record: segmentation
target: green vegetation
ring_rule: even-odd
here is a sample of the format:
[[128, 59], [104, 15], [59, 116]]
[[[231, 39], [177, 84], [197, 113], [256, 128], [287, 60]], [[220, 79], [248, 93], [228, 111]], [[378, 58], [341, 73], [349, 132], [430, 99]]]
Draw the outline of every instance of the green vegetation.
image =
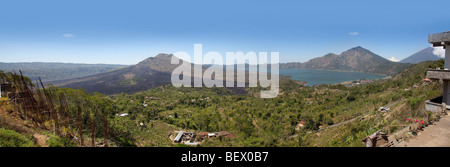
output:
[[[262, 99], [257, 95], [261, 88], [248, 88], [249, 93], [245, 95], [236, 95], [223, 88], [175, 88], [168, 85], [133, 94], [120, 94], [112, 97], [119, 111], [130, 114], [127, 118], [133, 121], [146, 123], [160, 121], [178, 128], [192, 131], [203, 132], [230, 131], [239, 137], [226, 140], [213, 139], [205, 141], [201, 146], [362, 146], [361, 139], [374, 132], [380, 130], [388, 132], [387, 125], [403, 123], [405, 119], [411, 117], [423, 119], [429, 115], [423, 108], [424, 101], [440, 94], [439, 84], [421, 85], [426, 69], [442, 65], [441, 61], [435, 62], [426, 62], [410, 67], [392, 79], [382, 79], [369, 84], [347, 88], [341, 85], [322, 85], [315, 87], [304, 87], [291, 80], [281, 80], [281, 93], [277, 98], [269, 99]], [[392, 107], [391, 113], [376, 117], [378, 107], [401, 101]], [[349, 123], [336, 127], [319, 131], [322, 128], [357, 117], [362, 117], [364, 115], [366, 119]], [[306, 121], [305, 127], [299, 131], [295, 131], [295, 127], [300, 121]], [[413, 89], [413, 85], [420, 85], [419, 87]], [[397, 129], [390, 129], [392, 133]]]
[[3, 128], [0, 128], [0, 147], [36, 147], [32, 136], [27, 136], [17, 132], [16, 131]]
[[[126, 133], [122, 133], [116, 134], [115, 126], [109, 122], [116, 114], [113, 103], [108, 97], [97, 93], [89, 94], [82, 90], [66, 88], [57, 88], [50, 85], [44, 88], [41, 83], [34, 85], [29, 78], [13, 73], [4, 73], [0, 71], [0, 81], [11, 83], [12, 91], [12, 99], [2, 103], [2, 110], [8, 109], [8, 114], [15, 115], [24, 123], [17, 122], [13, 124], [13, 120], [5, 121], [1, 119], [0, 125], [21, 130], [25, 133], [30, 133], [28, 129], [20, 129], [24, 124], [28, 124], [34, 128], [46, 131], [50, 131], [51, 134], [47, 145], [57, 147], [85, 146], [108, 145], [108, 140], [114, 141], [127, 143], [129, 138]], [[109, 142], [114, 146], [117, 144]], [[73, 141], [77, 138], [76, 144]]]
[[[80, 105], [88, 111], [81, 114], [83, 135], [87, 138], [92, 136], [97, 140], [104, 140], [104, 127], [108, 127], [108, 139], [112, 140], [118, 146], [132, 147], [137, 146], [185, 146], [173, 144], [167, 136], [175, 130], [182, 130], [198, 132], [208, 132], [229, 131], [237, 137], [225, 138], [221, 137], [206, 139], [200, 146], [236, 146], [259, 147], [310, 146], [330, 146], [334, 147], [349, 146], [355, 147], [362, 146], [361, 139], [377, 131], [394, 132], [400, 128], [388, 125], [397, 125], [404, 124], [407, 118], [426, 120], [432, 119], [432, 114], [424, 110], [424, 101], [441, 95], [440, 83], [434, 82], [422, 85], [422, 80], [425, 76], [427, 68], [443, 67], [443, 60], [431, 62], [425, 62], [409, 67], [391, 79], [383, 79], [353, 87], [346, 87], [342, 85], [321, 85], [313, 87], [302, 86], [295, 81], [283, 78], [280, 82], [281, 91], [278, 97], [269, 99], [259, 98], [260, 87], [252, 88], [247, 88], [248, 94], [236, 94], [225, 88], [177, 88], [167, 85], [132, 94], [119, 94], [108, 96], [96, 93], [90, 94], [82, 90], [52, 87], [48, 88], [51, 95], [55, 100], [55, 107], [60, 112], [61, 107], [65, 107], [63, 111], [71, 118], [76, 118]], [[71, 134], [78, 136], [78, 126], [74, 124], [64, 125], [59, 136], [50, 135], [49, 146], [74, 146], [72, 141], [64, 136]], [[390, 111], [386, 113], [378, 112], [379, 107], [391, 104]], [[296, 131], [296, 126], [302, 121], [306, 123]], [[330, 128], [326, 128], [346, 121], [350, 122]], [[62, 103], [60, 98], [68, 100]], [[92, 125], [97, 130], [91, 131]], [[106, 116], [107, 126], [104, 121]]]
[[48, 133], [48, 140], [45, 142], [47, 143], [49, 147], [76, 147], [77, 145], [71, 139], [66, 137], [66, 138], [51, 134], [52, 133]]

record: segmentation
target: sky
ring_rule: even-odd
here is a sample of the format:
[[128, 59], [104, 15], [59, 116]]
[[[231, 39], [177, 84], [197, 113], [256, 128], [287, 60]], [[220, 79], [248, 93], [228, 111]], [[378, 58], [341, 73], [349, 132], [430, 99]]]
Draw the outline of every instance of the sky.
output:
[[194, 44], [203, 44], [203, 53], [215, 51], [225, 55], [225, 52], [279, 52], [281, 62], [305, 62], [313, 58], [322, 56], [328, 53], [339, 53], [357, 46], [361, 46], [387, 59], [401, 60], [431, 45], [427, 43], [427, 34], [449, 31], [450, 19], [447, 15], [450, 1], [379, 0], [375, 1], [320, 0], [286, 1], [279, 0], [267, 1], [262, 0], [254, 1], [233, 0], [221, 1], [201, 0], [181, 1], [136, 1], [132, 0], [120, 1], [108, 0], [104, 1], [82, 0], [70, 1], [50, 0], [32, 1], [15, 0], [0, 2], [0, 62], [48, 62], [122, 64], [132, 65], [160, 53], [173, 53], [182, 51], [193, 54]]

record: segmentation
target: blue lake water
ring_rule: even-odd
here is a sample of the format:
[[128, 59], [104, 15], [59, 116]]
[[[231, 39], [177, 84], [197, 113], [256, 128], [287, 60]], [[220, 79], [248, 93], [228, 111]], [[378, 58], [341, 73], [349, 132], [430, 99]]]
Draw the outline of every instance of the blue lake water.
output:
[[280, 69], [278, 74], [285, 76], [291, 76], [291, 80], [292, 79], [300, 81], [307, 81], [307, 86], [312, 86], [320, 84], [335, 84], [343, 82], [348, 81], [363, 79], [378, 79], [383, 78], [386, 76], [365, 73], [353, 72], [328, 71], [326, 70], [317, 70], [295, 69]]

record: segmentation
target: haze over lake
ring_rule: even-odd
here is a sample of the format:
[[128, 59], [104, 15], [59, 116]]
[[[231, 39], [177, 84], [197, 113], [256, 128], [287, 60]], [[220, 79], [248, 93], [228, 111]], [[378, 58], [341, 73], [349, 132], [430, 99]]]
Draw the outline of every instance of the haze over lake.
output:
[[335, 84], [343, 82], [348, 81], [363, 79], [377, 79], [384, 78], [385, 76], [373, 74], [364, 73], [356, 72], [351, 72], [331, 71], [323, 70], [291, 69], [280, 69], [279, 72], [280, 75], [289, 76], [291, 76], [291, 79], [302, 81], [307, 81], [307, 86], [312, 86], [320, 84]]

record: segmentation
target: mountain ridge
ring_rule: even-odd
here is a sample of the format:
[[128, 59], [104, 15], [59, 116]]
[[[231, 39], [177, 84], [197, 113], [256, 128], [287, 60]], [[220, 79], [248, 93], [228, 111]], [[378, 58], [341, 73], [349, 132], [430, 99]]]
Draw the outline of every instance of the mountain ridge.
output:
[[290, 68], [313, 69], [332, 70], [339, 71], [360, 72], [376, 74], [385, 75], [391, 76], [396, 74], [407, 67], [412, 64], [398, 63], [392, 62], [360, 46], [357, 46], [343, 52], [341, 54], [329, 53], [323, 56], [314, 58], [306, 62], [302, 63], [298, 63], [294, 62], [281, 64], [280, 67], [285, 69]]
[[[82, 88], [89, 92], [99, 92], [104, 94], [133, 93], [168, 84], [171, 84], [171, 72], [180, 65], [176, 64], [171, 64], [171, 60], [174, 55], [161, 53], [155, 56], [147, 58], [143, 60], [135, 65], [116, 70], [76, 79], [72, 79], [54, 82], [53, 84], [60, 87], [78, 88]], [[293, 68], [316, 69], [343, 71], [359, 72], [386, 75], [394, 75], [412, 64], [398, 63], [392, 62], [360, 46], [345, 51], [340, 54], [329, 53], [323, 56], [312, 59], [304, 63], [293, 62], [295, 63], [284, 63], [280, 64], [280, 68]], [[189, 62], [184, 63], [192, 67], [197, 65]], [[193, 77], [192, 73], [182, 74]], [[207, 65], [203, 65], [202, 68], [204, 71]], [[236, 90], [241, 92], [243, 90]]]
[[431, 47], [427, 47], [427, 48], [421, 50], [411, 55], [406, 58], [398, 62], [401, 63], [407, 63], [416, 64], [425, 61], [435, 61], [443, 58], [439, 57], [441, 56], [436, 55], [433, 53], [435, 48]]
[[159, 86], [171, 83], [171, 72], [167, 71], [174, 66], [167, 67], [170, 63], [169, 59], [174, 55], [170, 54], [163, 54], [161, 53], [154, 57], [150, 57], [134, 65], [120, 69], [85, 77], [81, 78], [57, 81], [52, 83], [56, 86], [74, 88], [82, 88], [89, 92], [99, 92], [105, 94], [114, 94], [123, 92], [128, 93], [132, 93], [145, 90]]
[[0, 62], [0, 70], [7, 72], [12, 72], [21, 70], [25, 76], [27, 76], [34, 81], [40, 77], [44, 82], [61, 80], [72, 79], [89, 76], [121, 68], [125, 67], [128, 65], [110, 64], [95, 64], [73, 63], [45, 62], [22, 62], [10, 63]]

